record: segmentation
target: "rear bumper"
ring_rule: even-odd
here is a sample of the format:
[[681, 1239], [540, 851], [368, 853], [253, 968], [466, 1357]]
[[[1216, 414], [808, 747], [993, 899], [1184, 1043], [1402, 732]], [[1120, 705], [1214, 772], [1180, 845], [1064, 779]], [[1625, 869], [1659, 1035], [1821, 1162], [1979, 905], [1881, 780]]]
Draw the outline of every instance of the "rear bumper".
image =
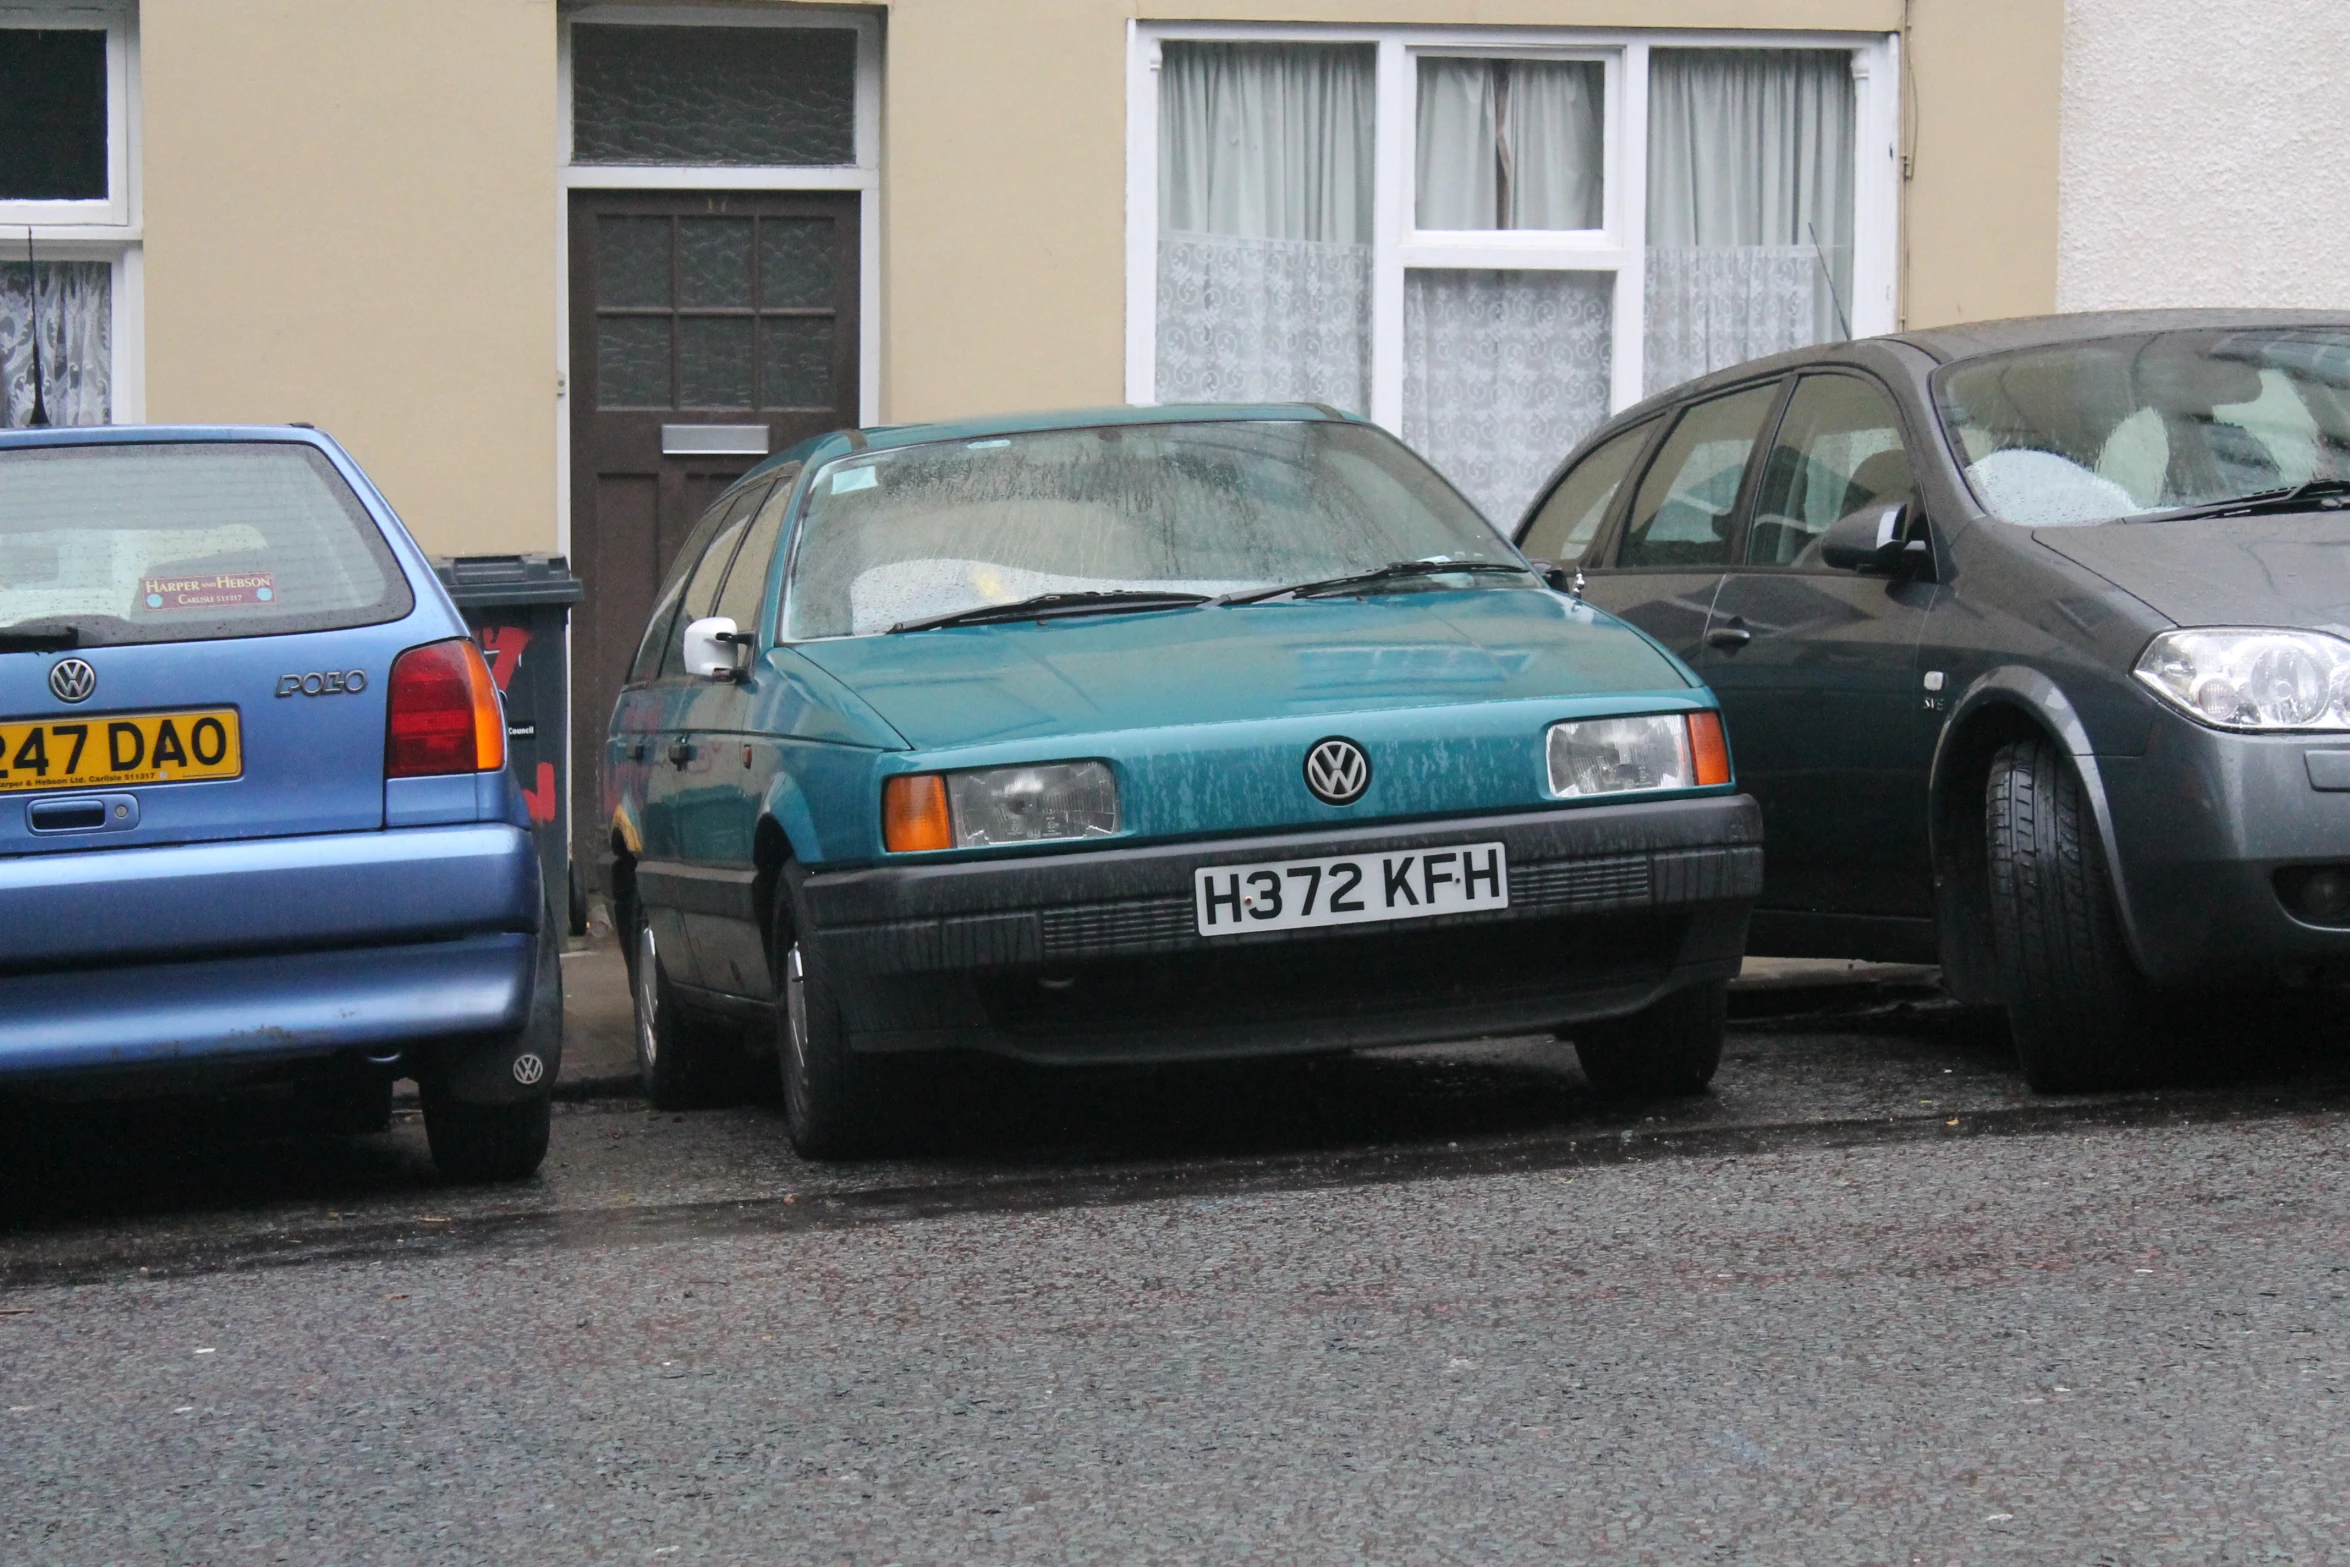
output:
[[232, 1064], [353, 1051], [389, 1055], [419, 1041], [518, 1030], [528, 1015], [541, 919], [538, 862], [527, 830], [498, 823], [117, 850], [79, 851], [0, 859], [0, 1078], [112, 1068]]
[[342, 949], [0, 977], [0, 1080], [93, 1070], [247, 1064], [356, 1051], [388, 1056], [411, 1044], [452, 1036], [520, 1029], [528, 1015], [538, 940], [530, 934], [508, 933], [390, 947]]
[[[976, 1048], [1038, 1061], [1162, 1060], [1301, 1052], [1551, 1029], [1636, 1010], [1679, 986], [1735, 974], [1761, 872], [1759, 811], [1748, 797], [1728, 796], [1000, 860], [811, 873], [795, 883], [804, 936], [835, 983], [852, 1047], [867, 1051]], [[1493, 841], [1507, 846], [1512, 904], [1507, 910], [1374, 925], [1214, 938], [1196, 933], [1192, 873], [1203, 866], [1432, 848]]]
[[[0, 975], [348, 947], [390, 947], [477, 935], [536, 932], [541, 908], [538, 863], [528, 831], [504, 822], [120, 849], [78, 850], [0, 859]], [[82, 983], [112, 988], [118, 981], [91, 976]]]

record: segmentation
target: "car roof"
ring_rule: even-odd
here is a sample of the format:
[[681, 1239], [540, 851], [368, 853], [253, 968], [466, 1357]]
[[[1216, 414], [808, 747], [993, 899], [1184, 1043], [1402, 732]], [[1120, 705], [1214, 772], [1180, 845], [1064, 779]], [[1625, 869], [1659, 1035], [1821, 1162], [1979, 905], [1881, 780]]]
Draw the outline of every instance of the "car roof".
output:
[[334, 442], [310, 425], [230, 425], [156, 424], [128, 425], [58, 426], [0, 431], [0, 449], [51, 446], [118, 445], [196, 442], [298, 442], [333, 451]]
[[2008, 351], [2161, 331], [2199, 331], [2315, 326], [2350, 328], [2350, 312], [2203, 308], [2065, 313], [1955, 324], [1798, 348], [1735, 364], [1665, 388], [1608, 417], [1574, 448], [1576, 453], [1669, 407], [1721, 390], [1815, 366], [1840, 364], [1887, 368], [1887, 358], [1907, 348], [1941, 365]]
[[755, 466], [746, 478], [789, 462], [813, 463], [863, 450], [885, 450], [929, 443], [1048, 431], [1159, 424], [1264, 421], [1316, 421], [1361, 422], [1358, 416], [1317, 403], [1237, 404], [1201, 404], [1129, 405], [1022, 412], [954, 420], [836, 430], [798, 443]]
[[1906, 343], [1945, 363], [2018, 349], [2053, 346], [2102, 338], [2168, 331], [2196, 331], [2313, 326], [2350, 327], [2350, 314], [2336, 311], [2222, 309], [2208, 308], [2065, 313], [1958, 324], [1892, 334], [1889, 340]]

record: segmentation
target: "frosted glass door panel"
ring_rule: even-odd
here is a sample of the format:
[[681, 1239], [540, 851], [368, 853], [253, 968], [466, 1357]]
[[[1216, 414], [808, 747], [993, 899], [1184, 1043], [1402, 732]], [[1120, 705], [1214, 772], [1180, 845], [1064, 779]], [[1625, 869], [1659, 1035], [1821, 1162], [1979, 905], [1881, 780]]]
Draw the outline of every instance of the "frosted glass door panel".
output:
[[854, 163], [855, 33], [837, 28], [579, 25], [572, 32], [574, 161], [589, 164], [736, 166], [844, 165]]

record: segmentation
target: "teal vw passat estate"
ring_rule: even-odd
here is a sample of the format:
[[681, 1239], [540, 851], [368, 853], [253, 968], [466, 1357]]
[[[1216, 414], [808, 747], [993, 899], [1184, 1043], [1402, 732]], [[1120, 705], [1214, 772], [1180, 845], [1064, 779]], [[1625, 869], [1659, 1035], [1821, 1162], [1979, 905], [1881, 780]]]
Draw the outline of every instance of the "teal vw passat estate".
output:
[[606, 754], [607, 884], [632, 971], [640, 1068], [654, 1103], [676, 1103], [743, 1030], [772, 1041], [793, 1140], [816, 1157], [875, 1147], [926, 1052], [972, 1049], [1046, 1063], [1168, 1061], [1542, 1032], [1572, 1035], [1587, 1075], [1604, 1091], [1695, 1092], [1711, 1079], [1761, 861], [1757, 807], [1737, 790], [1714, 698], [1673, 655], [1543, 578], [1418, 456], [1373, 425], [1313, 407], [1120, 410], [828, 434], [768, 460], [725, 493], [684, 543], [614, 709]]

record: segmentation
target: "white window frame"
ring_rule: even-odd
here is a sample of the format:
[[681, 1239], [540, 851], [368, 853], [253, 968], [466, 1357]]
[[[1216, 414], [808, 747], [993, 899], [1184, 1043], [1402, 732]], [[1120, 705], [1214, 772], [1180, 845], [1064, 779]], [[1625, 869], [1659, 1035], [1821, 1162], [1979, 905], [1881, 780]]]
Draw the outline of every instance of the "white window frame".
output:
[[[646, 190], [848, 191], [859, 193], [858, 363], [860, 424], [879, 424], [881, 405], [881, 28], [878, 18], [868, 13], [813, 7], [585, 4], [566, 8], [561, 15], [558, 61], [558, 158], [562, 199], [557, 216], [558, 533], [566, 553], [570, 548], [570, 415], [569, 192], [583, 189]], [[851, 31], [857, 36], [852, 164], [800, 166], [600, 165], [573, 162], [572, 27], [580, 23], [623, 25], [821, 28]]]
[[145, 416], [143, 276], [138, 144], [141, 124], [135, 0], [77, 0], [61, 3], [0, 0], [0, 29], [89, 29], [106, 33], [107, 152], [108, 194], [104, 199], [80, 201], [0, 201], [0, 262], [21, 263], [28, 227], [38, 261], [100, 261], [110, 265], [110, 314], [109, 416], [112, 424], [141, 423]]
[[[1602, 29], [1369, 27], [1131, 22], [1128, 33], [1126, 399], [1141, 406], [1156, 403], [1159, 71], [1165, 42], [1370, 43], [1376, 48], [1370, 418], [1392, 431], [1402, 430], [1404, 282], [1413, 267], [1595, 271], [1613, 273], [1610, 412], [1642, 401], [1649, 49], [1661, 47], [1836, 49], [1852, 54], [1856, 100], [1854, 254], [1849, 315], [1854, 338], [1895, 330], [1899, 37], [1893, 34], [1748, 31], [1611, 31]], [[1607, 65], [1602, 229], [1580, 231], [1423, 231], [1415, 228], [1417, 61], [1423, 55], [1537, 59], [1600, 59]]]

